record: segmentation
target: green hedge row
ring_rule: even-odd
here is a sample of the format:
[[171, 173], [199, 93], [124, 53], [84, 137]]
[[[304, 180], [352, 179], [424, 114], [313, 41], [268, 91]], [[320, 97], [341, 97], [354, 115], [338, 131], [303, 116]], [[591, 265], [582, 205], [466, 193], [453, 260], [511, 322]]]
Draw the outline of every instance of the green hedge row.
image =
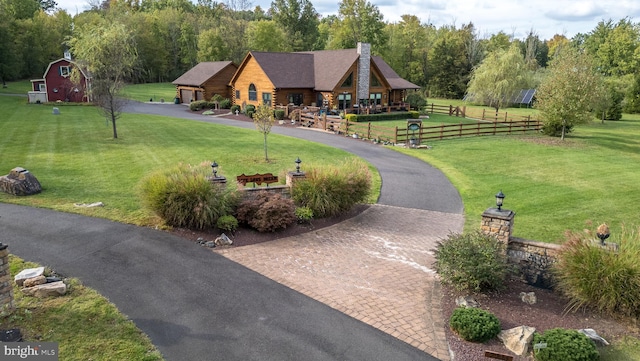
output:
[[373, 122], [378, 121], [397, 120], [414, 119], [418, 119], [420, 115], [418, 111], [410, 111], [406, 112], [396, 112], [392, 113], [372, 114], [347, 114], [345, 118], [350, 122]]

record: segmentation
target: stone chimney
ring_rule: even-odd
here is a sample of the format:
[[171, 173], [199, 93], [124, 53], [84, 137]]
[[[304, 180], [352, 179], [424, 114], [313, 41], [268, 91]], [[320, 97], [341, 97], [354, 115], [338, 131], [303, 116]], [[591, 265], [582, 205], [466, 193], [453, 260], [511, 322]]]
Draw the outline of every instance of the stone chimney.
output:
[[363, 43], [359, 42], [357, 45], [357, 52], [359, 55], [358, 73], [357, 90], [357, 98], [358, 104], [360, 99], [369, 99], [370, 74], [371, 54], [371, 45], [368, 43]]

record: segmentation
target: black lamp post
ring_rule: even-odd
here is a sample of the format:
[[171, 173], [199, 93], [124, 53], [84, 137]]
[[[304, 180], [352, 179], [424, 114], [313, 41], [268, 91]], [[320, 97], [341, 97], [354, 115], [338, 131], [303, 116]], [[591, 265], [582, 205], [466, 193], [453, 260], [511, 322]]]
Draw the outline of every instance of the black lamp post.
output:
[[344, 93], [343, 91], [343, 110], [346, 117], [346, 97], [347, 99], [346, 95], [349, 93], [345, 91]]
[[217, 174], [218, 166], [217, 161], [216, 163], [215, 159], [211, 165], [213, 172], [214, 178], [217, 178]]
[[503, 204], [503, 199], [504, 201], [505, 196], [502, 191], [501, 189], [500, 192], [495, 196], [496, 198], [496, 204], [497, 206], [499, 211], [501, 211], [501, 208]]
[[296, 169], [296, 173], [300, 174], [300, 165], [302, 162], [298, 156], [296, 160], [295, 159]]

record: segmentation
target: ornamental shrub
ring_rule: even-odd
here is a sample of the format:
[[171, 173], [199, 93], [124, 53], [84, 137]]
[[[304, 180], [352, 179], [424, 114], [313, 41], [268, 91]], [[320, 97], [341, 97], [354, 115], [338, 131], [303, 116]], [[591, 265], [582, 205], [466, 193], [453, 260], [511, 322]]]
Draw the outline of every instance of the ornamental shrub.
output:
[[338, 215], [350, 210], [355, 204], [366, 201], [371, 189], [371, 173], [366, 163], [358, 160], [350, 160], [341, 164], [314, 168], [306, 172], [306, 179], [295, 182], [291, 190], [291, 196], [297, 206], [310, 208], [315, 216], [320, 218]]
[[207, 178], [209, 163], [204, 163], [196, 167], [180, 165], [168, 170], [155, 173], [145, 178], [141, 185], [141, 195], [143, 204], [164, 220], [166, 224], [171, 226], [198, 229], [212, 228], [220, 216], [231, 213], [237, 203], [238, 196], [236, 191], [222, 187], [212, 186]]
[[274, 111], [274, 115], [275, 119], [280, 120], [284, 119], [285, 111], [281, 109], [277, 109]]
[[234, 216], [230, 215], [226, 215], [219, 217], [216, 223], [216, 227], [221, 230], [231, 233], [235, 232], [235, 231], [238, 227], [238, 221]]
[[427, 104], [427, 99], [419, 92], [412, 92], [408, 94], [407, 94], [405, 102], [409, 103], [409, 104], [411, 108], [415, 108], [419, 110], [426, 106]]
[[569, 299], [569, 309], [576, 310], [586, 306], [611, 315], [620, 315], [634, 317], [640, 316], [640, 263], [636, 260], [640, 259], [640, 227], [634, 228], [623, 227], [621, 231], [613, 233], [609, 241], [619, 244], [619, 252], [613, 252], [602, 248], [598, 245], [600, 241], [586, 233], [580, 234], [569, 232], [565, 235], [567, 240], [560, 251], [553, 269], [556, 282], [556, 289]]
[[231, 105], [230, 111], [234, 114], [236, 113], [236, 109], [239, 113], [241, 111], [241, 107], [238, 105], [233, 105], [232, 107]]
[[246, 113], [251, 112], [255, 112], [256, 107], [254, 105], [250, 104], [249, 104], [245, 106], [244, 112]]
[[295, 212], [296, 218], [297, 216], [298, 223], [309, 223], [313, 218], [313, 211], [311, 208], [307, 207], [296, 207]]
[[219, 108], [222, 109], [230, 109], [231, 105], [231, 100], [227, 98], [225, 98], [219, 101]]
[[476, 232], [464, 234], [450, 234], [446, 240], [438, 242], [434, 254], [436, 259], [435, 270], [440, 275], [442, 283], [452, 285], [456, 290], [482, 291], [500, 289], [504, 287], [504, 283], [508, 270], [508, 265], [504, 243], [499, 241], [495, 238], [476, 230]]
[[292, 200], [284, 198], [279, 194], [274, 194], [264, 191], [257, 194], [254, 198], [243, 201], [239, 206], [237, 212], [237, 217], [239, 221], [246, 224], [260, 232], [273, 232], [279, 229], [285, 228], [296, 221], [295, 206]]
[[478, 308], [466, 308], [462, 307], [454, 310], [450, 318], [449, 324], [451, 329], [462, 338], [467, 341], [474, 342], [484, 342], [498, 335], [501, 330], [500, 322], [496, 316], [489, 312]]
[[246, 115], [251, 118], [253, 118], [253, 116], [255, 112], [253, 111], [246, 111]]
[[545, 331], [543, 334], [534, 333], [533, 344], [545, 343], [547, 347], [539, 348], [534, 348], [534, 359], [540, 361], [596, 361], [600, 359], [600, 356], [593, 341], [592, 341], [585, 335], [575, 330], [556, 328]]
[[196, 111], [204, 109], [208, 107], [210, 103], [204, 100], [198, 100], [196, 101], [192, 101], [189, 106], [191, 111]]

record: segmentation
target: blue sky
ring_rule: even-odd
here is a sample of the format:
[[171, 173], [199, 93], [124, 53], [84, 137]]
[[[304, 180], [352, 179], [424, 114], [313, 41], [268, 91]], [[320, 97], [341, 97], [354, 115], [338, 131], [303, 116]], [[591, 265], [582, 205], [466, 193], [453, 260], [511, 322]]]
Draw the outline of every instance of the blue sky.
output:
[[[480, 37], [488, 37], [492, 34], [502, 31], [522, 40], [531, 29], [538, 34], [541, 39], [548, 39], [557, 33], [571, 38], [578, 33], [587, 33], [594, 29], [599, 21], [611, 19], [615, 22], [627, 16], [635, 23], [640, 20], [640, 1], [636, 0], [524, 0], [368, 0], [377, 6], [384, 16], [384, 21], [397, 22], [403, 14], [416, 15], [423, 23], [428, 22], [438, 27], [445, 25], [455, 25], [459, 27], [472, 21], [478, 30]], [[67, 10], [72, 15], [89, 8], [89, 0], [56, 0], [60, 7]], [[311, 0], [317, 11], [324, 16], [337, 13], [339, 0]], [[271, 0], [250, 0], [253, 6], [259, 5], [265, 10], [270, 7]]]

